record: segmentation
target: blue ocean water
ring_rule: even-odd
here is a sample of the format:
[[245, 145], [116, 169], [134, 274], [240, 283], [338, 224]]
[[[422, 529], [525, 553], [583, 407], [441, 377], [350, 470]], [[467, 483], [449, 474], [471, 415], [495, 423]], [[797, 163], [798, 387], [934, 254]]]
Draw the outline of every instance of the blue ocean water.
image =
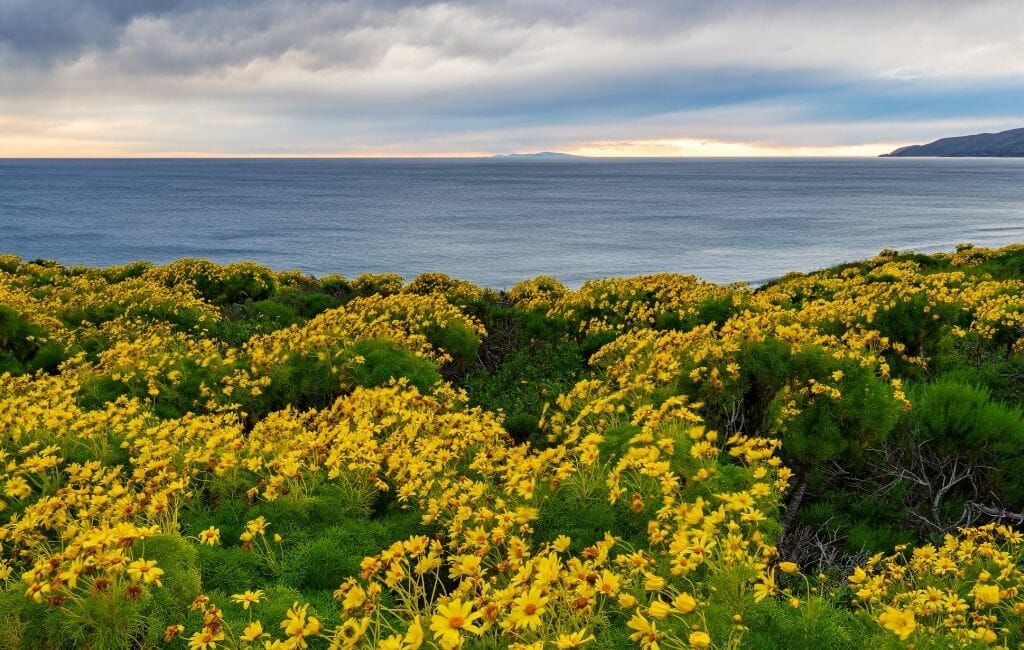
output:
[[960, 241], [992, 246], [1024, 241], [1024, 159], [708, 159], [536, 161], [478, 160], [0, 160], [0, 251], [72, 264], [108, 265], [143, 259], [164, 262], [188, 255], [223, 261], [254, 260], [279, 269], [298, 269], [314, 274], [394, 271], [410, 278], [424, 271], [440, 271], [499, 289], [539, 274], [552, 274], [573, 287], [588, 278], [665, 271], [692, 273], [717, 282], [761, 281], [792, 270], [810, 270], [872, 255], [881, 249], [948, 250]]

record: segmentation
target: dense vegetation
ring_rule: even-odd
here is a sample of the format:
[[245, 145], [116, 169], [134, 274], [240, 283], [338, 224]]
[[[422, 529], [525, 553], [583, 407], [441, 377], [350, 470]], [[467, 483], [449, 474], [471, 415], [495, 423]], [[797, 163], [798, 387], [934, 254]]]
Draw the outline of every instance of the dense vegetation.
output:
[[962, 246], [954, 253], [927, 256], [884, 251], [872, 260], [783, 278], [761, 287], [719, 286], [678, 274], [591, 281], [575, 292], [544, 276], [499, 293], [439, 274], [315, 278], [244, 263], [224, 265], [198, 260], [93, 269], [0, 256], [0, 647], [9, 648], [576, 648], [706, 648], [1021, 647], [1024, 632], [1024, 484], [1024, 245], [992, 250]]

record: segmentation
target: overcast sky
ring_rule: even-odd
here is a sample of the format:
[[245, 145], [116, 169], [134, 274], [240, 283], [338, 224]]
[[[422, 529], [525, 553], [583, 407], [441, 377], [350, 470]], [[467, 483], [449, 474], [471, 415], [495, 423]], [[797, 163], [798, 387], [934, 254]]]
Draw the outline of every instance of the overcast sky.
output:
[[1024, 127], [1024, 1], [992, 1], [724, 2], [604, 2], [600, 0], [489, 2], [126, 0], [0, 0], [0, 155], [448, 155], [557, 150], [598, 155], [878, 154], [896, 146], [950, 135]]

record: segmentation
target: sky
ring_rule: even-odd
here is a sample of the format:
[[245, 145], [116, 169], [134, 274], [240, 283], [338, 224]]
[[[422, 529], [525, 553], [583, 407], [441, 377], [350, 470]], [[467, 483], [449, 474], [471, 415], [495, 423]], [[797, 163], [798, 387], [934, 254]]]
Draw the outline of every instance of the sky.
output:
[[689, 1], [528, 0], [520, 2], [409, 2], [386, 0], [0, 0], [0, 156], [452, 156], [554, 150], [593, 156], [876, 155], [900, 146], [947, 136], [1024, 127], [1024, 4], [1021, 0]]

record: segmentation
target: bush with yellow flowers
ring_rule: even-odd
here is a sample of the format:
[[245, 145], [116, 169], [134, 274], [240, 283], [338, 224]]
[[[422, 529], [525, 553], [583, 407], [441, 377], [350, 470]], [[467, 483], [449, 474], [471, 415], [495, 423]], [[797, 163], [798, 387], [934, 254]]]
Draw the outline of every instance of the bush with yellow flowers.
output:
[[378, 649], [459, 648], [709, 648], [1016, 647], [1024, 643], [1020, 477], [1024, 470], [1024, 416], [1014, 404], [1024, 392], [1024, 247], [961, 248], [932, 256], [885, 251], [870, 260], [779, 278], [760, 287], [722, 286], [673, 274], [589, 281], [575, 291], [543, 275], [500, 293], [434, 272], [407, 281], [396, 274], [317, 277], [245, 263], [221, 264], [191, 258], [160, 267], [141, 262], [98, 270], [0, 255], [0, 648]]
[[857, 566], [848, 579], [855, 607], [861, 608], [884, 628], [905, 642], [929, 646], [985, 645], [1003, 647], [1018, 647], [1024, 640], [1021, 622], [1024, 618], [1024, 535], [1004, 525], [989, 524], [946, 535], [940, 544], [928, 544], [912, 548], [898, 547], [896, 553], [886, 556], [880, 553], [871, 557], [864, 566]]

